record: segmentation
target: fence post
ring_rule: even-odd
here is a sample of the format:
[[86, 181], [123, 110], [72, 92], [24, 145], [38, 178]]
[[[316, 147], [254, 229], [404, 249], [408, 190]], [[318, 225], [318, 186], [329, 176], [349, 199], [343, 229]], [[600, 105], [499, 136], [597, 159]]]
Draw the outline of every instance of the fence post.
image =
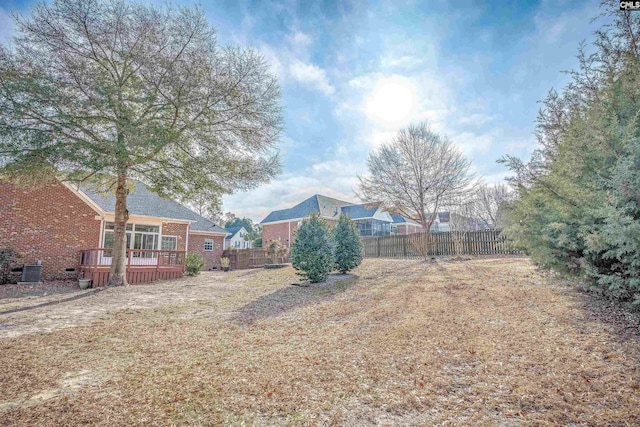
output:
[[403, 248], [403, 258], [406, 258], [407, 256], [407, 240], [406, 236], [408, 236], [409, 235], [404, 235], [402, 236]]

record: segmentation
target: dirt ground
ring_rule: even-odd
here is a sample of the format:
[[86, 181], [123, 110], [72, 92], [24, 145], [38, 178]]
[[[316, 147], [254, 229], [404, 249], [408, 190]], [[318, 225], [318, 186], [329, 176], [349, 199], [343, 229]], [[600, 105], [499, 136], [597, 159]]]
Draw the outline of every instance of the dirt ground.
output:
[[38, 297], [0, 299], [0, 425], [460, 425], [638, 425], [640, 421], [640, 341], [632, 319], [586, 302], [589, 298], [558, 280], [538, 273], [525, 257], [422, 263], [418, 261], [367, 260], [350, 275], [334, 277], [328, 283], [299, 288], [293, 269], [203, 273], [200, 277], [148, 285]]

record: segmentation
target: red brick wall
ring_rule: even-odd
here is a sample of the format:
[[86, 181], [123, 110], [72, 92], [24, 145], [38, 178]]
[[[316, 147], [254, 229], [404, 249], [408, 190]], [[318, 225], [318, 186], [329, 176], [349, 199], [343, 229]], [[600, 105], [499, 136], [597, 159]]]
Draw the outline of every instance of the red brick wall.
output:
[[[280, 241], [289, 248], [295, 239], [295, 231], [297, 231], [298, 225], [298, 220], [289, 222], [272, 224], [264, 224], [262, 228], [263, 247], [267, 248], [272, 241]], [[291, 242], [289, 242], [289, 234], [291, 237]]]
[[[205, 260], [204, 270], [209, 270], [215, 267], [220, 268], [220, 260], [223, 250], [224, 236], [216, 235], [215, 236], [202, 234], [194, 234], [193, 232], [189, 234], [188, 252], [194, 251], [200, 253]], [[214, 239], [214, 251], [204, 251], [204, 243], [205, 239]]]
[[71, 268], [79, 269], [79, 250], [99, 247], [100, 221], [95, 219], [96, 212], [69, 189], [57, 182], [37, 187], [20, 187], [5, 181], [0, 181], [0, 247], [8, 247], [17, 252], [20, 263], [30, 264], [42, 259], [43, 271], [43, 279], [52, 279], [66, 277], [75, 277], [74, 273], [67, 273], [64, 269]]
[[[289, 248], [295, 240], [295, 233], [298, 228], [298, 224], [299, 220], [294, 220], [294, 221], [272, 224], [263, 224], [262, 230], [263, 248], [267, 248], [270, 242], [277, 240], [279, 240]], [[333, 227], [337, 224], [337, 220], [325, 219], [331, 229]], [[291, 238], [289, 243], [289, 234]], [[290, 223], [290, 229], [288, 228]]]
[[184, 251], [186, 248], [186, 244], [187, 230], [188, 224], [172, 223], [165, 223], [162, 227], [162, 235], [173, 236], [177, 236], [177, 246], [176, 250], [180, 251]]

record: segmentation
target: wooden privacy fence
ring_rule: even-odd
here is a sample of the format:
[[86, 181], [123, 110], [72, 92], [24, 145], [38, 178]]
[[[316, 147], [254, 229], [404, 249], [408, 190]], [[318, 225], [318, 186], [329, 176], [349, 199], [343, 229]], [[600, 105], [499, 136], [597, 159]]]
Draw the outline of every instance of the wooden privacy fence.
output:
[[[223, 257], [228, 257], [230, 261], [230, 266], [232, 270], [241, 269], [257, 268], [264, 267], [264, 265], [273, 263], [273, 261], [267, 253], [265, 248], [255, 248], [251, 249], [228, 249], [223, 251]], [[284, 256], [275, 258], [275, 263], [284, 263], [288, 262], [288, 258]]]
[[362, 237], [363, 257], [413, 258], [427, 256], [478, 255], [515, 254], [519, 253], [505, 236], [501, 234], [501, 230], [488, 230], [484, 231], [456, 232], [426, 233], [419, 233], [407, 235], [397, 235], [377, 237]]

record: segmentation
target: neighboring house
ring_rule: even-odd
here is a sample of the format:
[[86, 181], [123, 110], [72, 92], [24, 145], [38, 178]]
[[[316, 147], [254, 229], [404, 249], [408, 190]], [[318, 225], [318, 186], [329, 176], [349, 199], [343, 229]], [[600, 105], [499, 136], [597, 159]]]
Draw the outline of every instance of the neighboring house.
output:
[[[430, 228], [430, 233], [441, 232], [451, 232], [451, 225], [450, 221], [451, 219], [451, 215], [448, 211], [446, 212], [440, 212], [436, 215], [434, 220]], [[429, 219], [431, 216], [429, 214]]]
[[229, 234], [226, 236], [224, 249], [245, 249], [252, 248], [253, 241], [249, 240], [245, 240], [245, 236], [248, 234], [247, 230], [242, 226], [238, 227], [225, 228]]
[[486, 230], [490, 228], [485, 222], [479, 219], [466, 216], [451, 212], [446, 211], [444, 212], [439, 212], [436, 217], [430, 229], [431, 233], [438, 232], [463, 231], [467, 232], [470, 231], [477, 231]]
[[[0, 181], [0, 247], [14, 249], [20, 263], [31, 264], [41, 260], [44, 279], [75, 277], [82, 265], [86, 265], [87, 260], [81, 260], [81, 252], [86, 259], [91, 249], [99, 256], [91, 261], [98, 268], [107, 271], [111, 260], [110, 251], [101, 249], [113, 247], [113, 229], [115, 197], [102, 194], [88, 188], [80, 188], [60, 182], [47, 183], [37, 187], [22, 187], [6, 181]], [[127, 227], [127, 244], [131, 254], [129, 260], [132, 265], [160, 268], [167, 265], [180, 263], [187, 251], [199, 252], [206, 261], [205, 269], [218, 268], [227, 231], [176, 202], [162, 197], [148, 190], [144, 184], [137, 182], [127, 198], [127, 207], [130, 215]], [[173, 251], [173, 254], [154, 253], [155, 250]]]
[[313, 213], [317, 213], [331, 225], [335, 224], [341, 214], [349, 215], [355, 223], [362, 236], [382, 236], [394, 234], [408, 234], [417, 232], [422, 228], [415, 221], [384, 211], [380, 203], [355, 204], [317, 194], [291, 208], [271, 212], [262, 222], [262, 230], [263, 246], [267, 247], [270, 242], [278, 240], [289, 247], [295, 237], [295, 233], [304, 218], [308, 217]]
[[402, 215], [392, 213], [391, 216], [394, 221], [391, 227], [392, 234], [398, 234], [402, 235], [418, 233], [422, 230], [422, 226], [417, 222], [411, 219], [400, 216]]

